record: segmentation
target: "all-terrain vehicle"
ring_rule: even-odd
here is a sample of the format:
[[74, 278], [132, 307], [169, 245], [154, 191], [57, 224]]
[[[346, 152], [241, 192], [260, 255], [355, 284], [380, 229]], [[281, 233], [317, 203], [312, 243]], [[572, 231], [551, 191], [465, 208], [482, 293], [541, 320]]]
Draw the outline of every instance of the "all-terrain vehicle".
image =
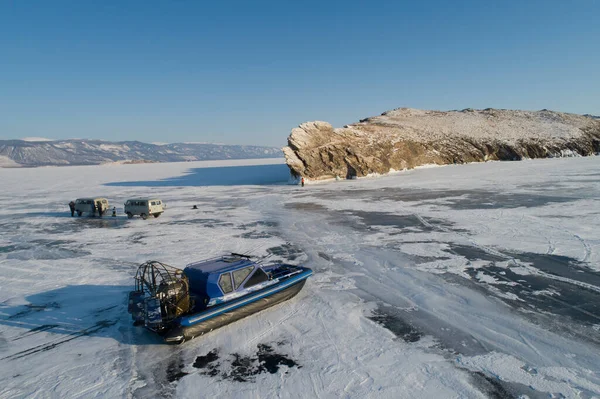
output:
[[124, 211], [128, 218], [133, 218], [133, 216], [138, 215], [143, 219], [147, 219], [148, 216], [151, 215], [157, 218], [163, 213], [166, 206], [160, 199], [156, 198], [135, 198], [133, 199], [128, 199], [124, 205]]
[[100, 217], [108, 210], [109, 206], [108, 200], [106, 198], [98, 197], [96, 198], [80, 198], [75, 200], [75, 211], [79, 217], [84, 213], [88, 213], [89, 216], [95, 216], [95, 213], [98, 212]]

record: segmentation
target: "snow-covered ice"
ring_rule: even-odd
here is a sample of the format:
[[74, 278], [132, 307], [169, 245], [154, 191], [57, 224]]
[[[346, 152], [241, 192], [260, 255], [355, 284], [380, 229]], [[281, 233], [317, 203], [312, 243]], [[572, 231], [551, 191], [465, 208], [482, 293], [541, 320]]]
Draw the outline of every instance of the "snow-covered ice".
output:
[[[0, 397], [299, 397], [422, 398], [441, 397], [600, 397], [600, 157], [457, 165], [404, 171], [381, 177], [300, 186], [288, 185], [288, 170], [281, 159], [98, 166], [0, 169], [0, 359]], [[152, 258], [177, 267], [229, 251], [247, 252], [313, 268], [315, 272], [297, 298], [179, 346], [166, 345], [150, 332], [132, 325], [125, 303], [137, 265]], [[100, 195], [108, 198], [119, 217], [71, 218], [66, 204], [73, 198]], [[163, 199], [168, 208], [159, 219], [128, 219], [121, 213], [126, 198], [152, 195]]]

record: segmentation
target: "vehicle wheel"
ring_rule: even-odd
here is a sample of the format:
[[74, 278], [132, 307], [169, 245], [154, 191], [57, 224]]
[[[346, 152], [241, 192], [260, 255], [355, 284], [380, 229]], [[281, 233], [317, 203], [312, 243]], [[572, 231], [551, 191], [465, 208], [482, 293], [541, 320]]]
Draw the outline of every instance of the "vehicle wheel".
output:
[[77, 211], [78, 218], [79, 217], [83, 216], [82, 215], [82, 211]]
[[127, 212], [127, 216], [129, 220], [130, 219], [133, 218], [133, 214], [131, 212]]
[[142, 219], [146, 220], [148, 216], [144, 213], [143, 213], [140, 215]]
[[157, 213], [153, 214], [154, 217], [157, 218], [160, 216], [160, 213]]

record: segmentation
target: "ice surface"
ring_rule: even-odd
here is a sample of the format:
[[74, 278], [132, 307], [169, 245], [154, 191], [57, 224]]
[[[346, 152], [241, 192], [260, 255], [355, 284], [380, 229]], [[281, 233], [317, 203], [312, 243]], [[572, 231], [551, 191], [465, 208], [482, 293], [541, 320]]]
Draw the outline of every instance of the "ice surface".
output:
[[[287, 169], [279, 159], [25, 169], [0, 169], [0, 356], [0, 397], [387, 397], [391, 398], [472, 397], [591, 397], [600, 395], [600, 253], [600, 157], [447, 166], [399, 172], [389, 176], [302, 187], [287, 185]], [[179, 346], [167, 346], [151, 333], [133, 325], [126, 311], [126, 299], [137, 265], [152, 258], [179, 267], [228, 251], [247, 253], [311, 267], [316, 271], [297, 298]], [[71, 218], [66, 204], [73, 198], [104, 195], [120, 214], [115, 218]], [[168, 206], [161, 218], [128, 220], [121, 212], [127, 197], [159, 196]]]

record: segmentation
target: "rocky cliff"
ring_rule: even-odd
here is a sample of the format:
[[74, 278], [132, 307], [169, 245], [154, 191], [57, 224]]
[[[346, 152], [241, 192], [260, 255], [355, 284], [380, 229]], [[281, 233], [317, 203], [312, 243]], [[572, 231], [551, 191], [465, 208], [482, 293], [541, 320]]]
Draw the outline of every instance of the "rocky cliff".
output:
[[401, 170], [427, 164], [449, 164], [498, 160], [520, 160], [526, 158], [534, 158], [593, 155], [600, 152], [600, 121], [592, 116], [571, 114], [543, 110], [534, 112], [493, 109], [452, 111], [445, 112], [400, 108], [339, 128], [333, 128], [329, 123], [317, 121], [304, 123], [293, 130], [288, 138], [288, 146], [283, 148], [287, 163], [293, 176], [315, 180], [360, 177], [373, 173], [383, 174], [393, 170]]

